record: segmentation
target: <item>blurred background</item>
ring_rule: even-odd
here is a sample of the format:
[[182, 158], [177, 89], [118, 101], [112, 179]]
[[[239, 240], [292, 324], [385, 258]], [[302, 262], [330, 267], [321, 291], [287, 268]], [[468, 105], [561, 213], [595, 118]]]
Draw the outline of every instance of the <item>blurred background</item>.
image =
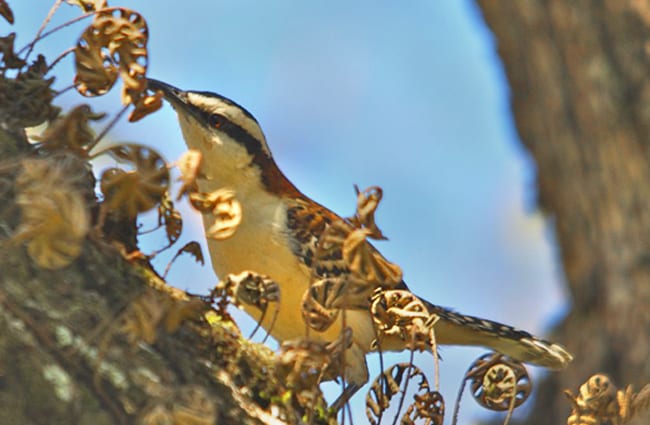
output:
[[[509, 92], [495, 42], [473, 1], [399, 3], [370, 1], [313, 3], [277, 0], [273, 2], [233, 1], [134, 1], [110, 2], [112, 6], [135, 8], [149, 24], [149, 75], [185, 89], [212, 90], [233, 99], [253, 113], [261, 124], [279, 167], [307, 195], [346, 217], [356, 208], [353, 186], [381, 185], [385, 196], [376, 216], [380, 227], [389, 240], [376, 245], [388, 259], [399, 264], [411, 289], [431, 302], [463, 312], [508, 323], [541, 335], [567, 311], [562, 274], [554, 244], [552, 224], [542, 216], [535, 206], [535, 165], [518, 140], [509, 108]], [[172, 110], [166, 105], [163, 110], [133, 125], [122, 119], [109, 135], [109, 142], [136, 142], [155, 147], [170, 162], [186, 150]], [[485, 350], [445, 346], [441, 351], [441, 385], [450, 418], [456, 392], [469, 363]], [[172, 267], [168, 280], [172, 285], [197, 293], [206, 293], [218, 280], [208, 263], [204, 268], [183, 256]], [[30, 42], [53, 2], [49, 0], [9, 1], [16, 17], [17, 49]], [[81, 24], [67, 28], [38, 43], [35, 50], [51, 59], [74, 44], [85, 26]], [[89, 101], [96, 110], [115, 113], [120, 109], [118, 89], [99, 99], [85, 99], [72, 90], [58, 99], [63, 108]], [[203, 239], [200, 216], [181, 205], [185, 220], [182, 242]], [[71, 84], [74, 64], [70, 55], [55, 68], [58, 90]], [[461, 423], [473, 423], [488, 415], [467, 398], [461, 410]], [[365, 423], [364, 391], [351, 402], [355, 423]], [[52, 27], [80, 14], [79, 8], [63, 5], [53, 20]], [[164, 235], [147, 236], [146, 245], [154, 249], [163, 245]], [[245, 335], [255, 325], [243, 314], [236, 315]], [[155, 259], [161, 272], [174, 252], [174, 248]], [[431, 373], [431, 356], [417, 356], [417, 363]], [[372, 376], [379, 372], [377, 355], [368, 358]], [[408, 354], [390, 355], [384, 362], [408, 361]], [[326, 391], [332, 401], [340, 388], [329, 384]], [[143, 217], [144, 227], [153, 227], [152, 217]]]

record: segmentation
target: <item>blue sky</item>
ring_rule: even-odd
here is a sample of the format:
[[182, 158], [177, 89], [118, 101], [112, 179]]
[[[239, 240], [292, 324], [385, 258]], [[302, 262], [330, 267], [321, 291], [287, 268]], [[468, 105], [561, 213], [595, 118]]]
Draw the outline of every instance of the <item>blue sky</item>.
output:
[[[518, 141], [508, 104], [508, 88], [493, 38], [472, 1], [414, 1], [403, 3], [375, 0], [312, 2], [277, 0], [272, 2], [234, 1], [126, 1], [110, 3], [136, 9], [148, 20], [150, 35], [149, 75], [183, 88], [215, 91], [232, 98], [252, 112], [261, 123], [277, 162], [291, 180], [305, 193], [344, 216], [353, 213], [355, 202], [353, 184], [383, 186], [385, 196], [376, 216], [389, 241], [377, 244], [387, 258], [401, 265], [411, 290], [433, 302], [460, 311], [513, 324], [541, 334], [565, 311], [563, 284], [551, 231], [535, 207], [535, 166]], [[172, 110], [167, 108], [135, 125], [122, 121], [110, 134], [112, 141], [135, 141], [155, 147], [172, 161], [185, 150]], [[485, 350], [461, 348], [443, 348], [442, 385], [450, 416], [456, 389], [468, 364]], [[9, 0], [16, 16], [17, 47], [28, 42], [53, 2], [47, 0]], [[201, 268], [186, 257], [171, 269], [170, 284], [203, 293], [217, 281], [210, 267]], [[36, 46], [50, 58], [74, 44], [84, 24], [60, 32]], [[201, 223], [187, 210], [184, 240], [201, 239]], [[57, 66], [58, 87], [69, 86], [73, 69], [71, 58]], [[117, 89], [114, 94], [91, 102], [97, 110], [118, 111]], [[460, 413], [466, 424], [479, 413], [472, 401], [466, 400]], [[53, 22], [58, 23], [80, 14], [75, 7], [63, 6]], [[362, 395], [353, 401], [356, 423], [365, 423]], [[87, 101], [72, 92], [60, 98], [60, 105], [68, 106]], [[377, 358], [369, 358], [374, 372], [378, 371]], [[158, 261], [163, 268], [172, 253]], [[389, 359], [407, 361], [406, 354]], [[428, 358], [421, 361], [430, 369]]]

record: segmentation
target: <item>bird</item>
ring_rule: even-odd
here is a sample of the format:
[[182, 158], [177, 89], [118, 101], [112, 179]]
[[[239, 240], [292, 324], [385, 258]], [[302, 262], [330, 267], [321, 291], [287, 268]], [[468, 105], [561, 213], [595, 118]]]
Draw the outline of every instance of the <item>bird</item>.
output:
[[[285, 175], [276, 164], [260, 124], [249, 111], [232, 100], [216, 93], [207, 91], [182, 90], [160, 80], [148, 79], [148, 89], [158, 92], [175, 109], [183, 138], [188, 148], [197, 150], [202, 153], [201, 177], [197, 184], [204, 193], [227, 187], [241, 204], [243, 215], [236, 232], [228, 239], [207, 241], [212, 263], [216, 276], [236, 275], [251, 270], [261, 274], [278, 283], [280, 294], [276, 318], [264, 317], [257, 306], [244, 304], [244, 309], [280, 343], [305, 337], [305, 326], [301, 308], [304, 293], [309, 289], [313, 271], [312, 264], [315, 246], [328, 225], [343, 221], [337, 214], [303, 194]], [[574, 358], [563, 346], [538, 338], [523, 330], [493, 321], [465, 315], [420, 299], [430, 314], [439, 317], [434, 328], [437, 345], [457, 345], [482, 346], [520, 361], [556, 370], [566, 367]], [[377, 348], [374, 342], [376, 334], [369, 309], [355, 309], [346, 312], [346, 324], [352, 331], [351, 344], [345, 353], [345, 379], [350, 395], [369, 380], [365, 355]], [[337, 323], [321, 332], [309, 332], [309, 338], [330, 343], [337, 340], [342, 331], [342, 324]], [[339, 258], [328, 270], [317, 270], [321, 275], [350, 273]], [[400, 351], [407, 347], [398, 337], [381, 346], [382, 350]], [[410, 291], [402, 279], [395, 289]], [[205, 227], [210, 222], [204, 217]]]

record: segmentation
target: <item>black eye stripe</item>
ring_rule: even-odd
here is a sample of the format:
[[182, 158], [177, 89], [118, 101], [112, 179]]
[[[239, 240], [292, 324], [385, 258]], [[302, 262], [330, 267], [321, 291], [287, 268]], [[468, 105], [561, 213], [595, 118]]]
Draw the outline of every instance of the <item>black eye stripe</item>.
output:
[[208, 124], [211, 129], [217, 129], [223, 132], [245, 147], [248, 153], [254, 157], [257, 157], [261, 154], [265, 154], [262, 147], [263, 146], [261, 141], [257, 139], [242, 127], [236, 124], [225, 116], [221, 114], [211, 113], [205, 111], [201, 111], [200, 114], [203, 118], [203, 122]]

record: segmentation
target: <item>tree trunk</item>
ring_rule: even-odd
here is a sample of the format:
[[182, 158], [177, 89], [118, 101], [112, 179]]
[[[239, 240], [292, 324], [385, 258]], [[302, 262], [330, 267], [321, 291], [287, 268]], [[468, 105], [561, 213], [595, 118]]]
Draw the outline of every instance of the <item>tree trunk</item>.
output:
[[[85, 156], [76, 150], [59, 147], [50, 151], [29, 146], [21, 128], [7, 129], [0, 118], [0, 303], [0, 425], [115, 424], [190, 424], [203, 425], [226, 424], [298, 424], [308, 422], [322, 425], [336, 422], [318, 388], [293, 388], [285, 375], [294, 371], [268, 348], [245, 339], [223, 311], [215, 308], [208, 302], [168, 286], [151, 268], [144, 255], [135, 255], [135, 219], [117, 221], [107, 217], [101, 227], [101, 208], [94, 194], [94, 180]], [[64, 193], [82, 192], [88, 209], [93, 212], [92, 230], [74, 247], [58, 227], [70, 224], [53, 218], [66, 209], [74, 210], [72, 203], [54, 203], [62, 188], [48, 186], [48, 177], [56, 175], [71, 183]], [[37, 187], [45, 186], [48, 191], [25, 188], [24, 170], [37, 163], [49, 170], [30, 183]], [[69, 264], [47, 267], [44, 260], [69, 255]], [[24, 99], [14, 99], [15, 103], [0, 107], [26, 110]], [[71, 222], [70, 231], [82, 226], [81, 220]], [[12, 83], [0, 79], [0, 85]]]
[[637, 390], [650, 381], [650, 205], [650, 27], [650, 3], [640, 0], [512, 1], [504, 2], [478, 0], [486, 21], [494, 33], [512, 90], [512, 106], [520, 138], [535, 158], [538, 168], [539, 203], [556, 225], [560, 251], [572, 302], [572, 310], [551, 337], [566, 345], [575, 355], [575, 362], [564, 372], [551, 374], [539, 389], [536, 405], [526, 424], [565, 424], [571, 406], [562, 394], [563, 389], [574, 390], [590, 376], [598, 372], [606, 372], [619, 387], [632, 383]]

